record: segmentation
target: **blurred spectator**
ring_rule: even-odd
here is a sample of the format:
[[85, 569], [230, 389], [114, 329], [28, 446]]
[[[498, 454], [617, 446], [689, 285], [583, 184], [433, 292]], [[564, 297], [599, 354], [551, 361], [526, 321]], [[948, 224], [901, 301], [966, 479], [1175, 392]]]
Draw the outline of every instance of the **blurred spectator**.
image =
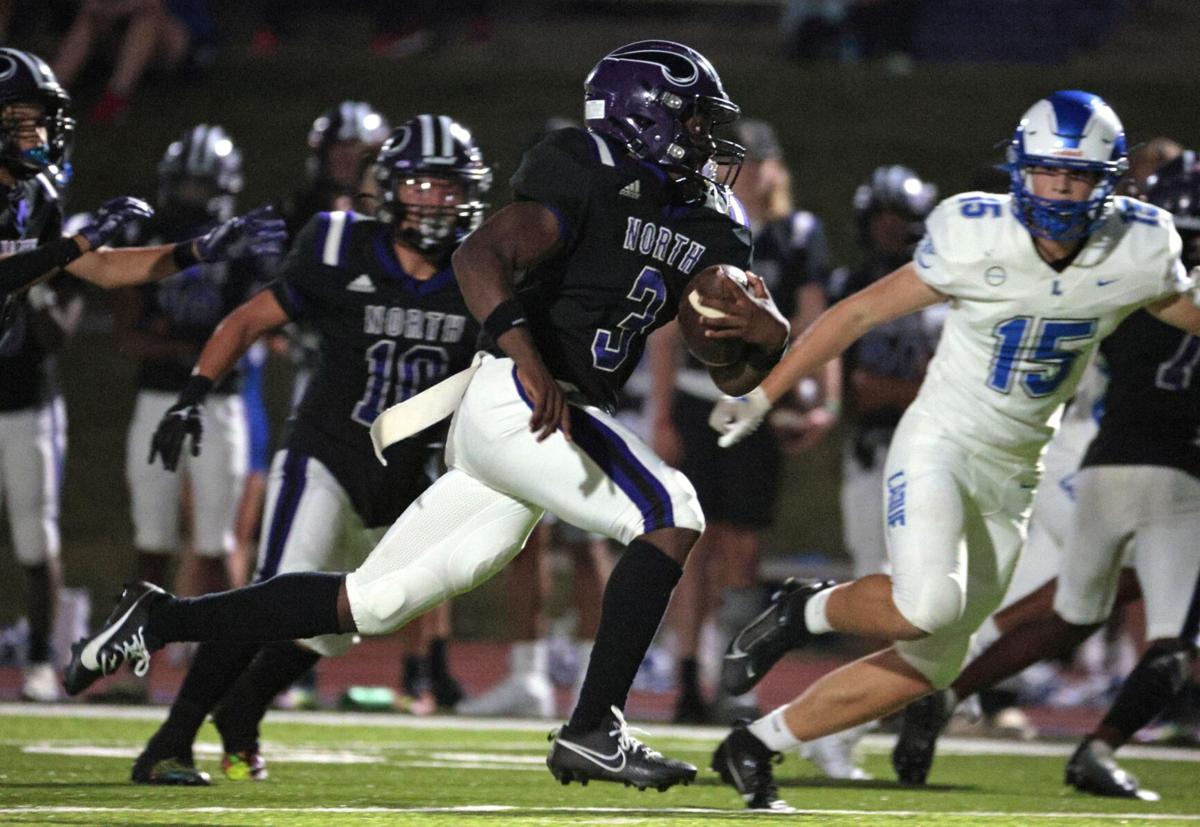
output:
[[170, 75], [201, 61], [202, 52], [213, 44], [215, 25], [210, 14], [207, 0], [84, 0], [61, 45], [53, 67], [63, 84], [70, 87], [87, 64], [94, 49], [106, 40], [115, 27], [124, 24], [124, 32], [119, 45], [114, 70], [100, 99], [90, 111], [88, 119], [98, 123], [110, 123], [128, 108], [131, 98], [145, 71], [154, 67]]
[[788, 0], [785, 6], [782, 25], [794, 57], [803, 62], [822, 60], [854, 62], [860, 59], [892, 58], [907, 59], [913, 52], [914, 27], [916, 19], [925, 0]]
[[1167, 163], [1181, 156], [1185, 151], [1183, 146], [1173, 139], [1160, 136], [1152, 139], [1134, 148], [1130, 155], [1130, 164], [1128, 173], [1120, 184], [1120, 192], [1135, 197], [1141, 197], [1146, 190], [1147, 179]]

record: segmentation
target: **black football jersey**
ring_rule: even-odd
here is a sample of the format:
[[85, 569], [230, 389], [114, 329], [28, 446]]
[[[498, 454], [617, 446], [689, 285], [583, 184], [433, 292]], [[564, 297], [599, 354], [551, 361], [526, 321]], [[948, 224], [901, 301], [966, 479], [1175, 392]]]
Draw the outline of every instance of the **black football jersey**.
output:
[[[468, 366], [476, 349], [479, 328], [466, 307], [452, 269], [447, 267], [425, 282], [416, 280], [403, 269], [394, 252], [390, 225], [348, 211], [315, 215], [299, 234], [270, 289], [291, 319], [314, 331], [319, 339], [319, 363], [295, 412], [287, 442], [331, 465], [339, 458], [327, 459], [332, 452], [351, 451], [376, 465], [368, 428], [381, 412]], [[405, 442], [435, 441], [439, 435], [432, 430]]]
[[[5, 330], [0, 331], [0, 411], [16, 411], [40, 405], [52, 391], [50, 377], [50, 358], [31, 329], [30, 308], [24, 299], [12, 298], [16, 304], [10, 309]], [[63, 221], [57, 189], [47, 176], [39, 175], [8, 189], [0, 189], [0, 257], [31, 250], [61, 238]]]
[[[848, 418], [862, 431], [878, 428], [889, 429], [895, 428], [904, 412], [904, 407], [883, 407], [864, 413], [859, 411], [850, 374], [860, 368], [876, 375], [905, 380], [918, 380], [923, 377], [925, 369], [936, 348], [939, 331], [930, 327], [926, 313], [917, 312], [878, 326], [864, 335], [849, 347], [842, 359], [845, 381], [843, 386]], [[839, 267], [830, 277], [828, 293], [831, 302], [836, 302], [864, 289], [907, 262], [906, 258], [874, 257], [855, 268]]]
[[558, 216], [563, 242], [558, 253], [531, 269], [518, 284], [518, 294], [528, 318], [531, 332], [548, 367], [557, 378], [574, 384], [592, 403], [612, 410], [620, 390], [641, 358], [646, 338], [652, 331], [674, 319], [681, 294], [692, 275], [714, 264], [727, 264], [746, 269], [750, 268], [751, 240], [743, 211], [726, 187], [708, 186], [703, 203], [682, 205], [673, 195], [678, 191], [659, 167], [629, 157], [618, 145], [594, 133], [572, 127], [552, 133], [526, 153], [511, 183], [517, 199], [541, 202]]
[[[221, 320], [269, 281], [278, 260], [272, 257], [249, 257], [231, 261], [195, 265], [159, 281], [134, 287], [140, 297], [141, 313], [134, 325], [170, 340], [190, 343], [198, 354]], [[202, 234], [212, 228], [213, 224], [180, 224], [152, 219], [133, 226], [123, 239], [127, 246], [148, 246], [179, 242]], [[147, 359], [138, 363], [137, 388], [176, 393], [183, 389], [191, 374], [192, 366], [175, 359]], [[235, 367], [214, 390], [220, 393], [236, 392], [241, 376]]]
[[1099, 430], [1085, 455], [1081, 466], [1134, 464], [1168, 466], [1200, 478], [1200, 339], [1158, 320], [1144, 309], [1130, 315], [1099, 345], [1110, 375]]

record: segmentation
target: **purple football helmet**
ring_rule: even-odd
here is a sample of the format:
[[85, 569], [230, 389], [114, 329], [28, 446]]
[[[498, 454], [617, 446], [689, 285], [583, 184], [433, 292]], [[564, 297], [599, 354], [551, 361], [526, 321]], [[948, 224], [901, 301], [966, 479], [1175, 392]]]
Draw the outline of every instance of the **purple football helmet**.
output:
[[[444, 251], [460, 242], [481, 223], [487, 205], [481, 198], [491, 189], [492, 173], [468, 129], [447, 115], [421, 114], [396, 128], [384, 143], [374, 163], [373, 173], [380, 190], [379, 219], [394, 224], [400, 239], [425, 252]], [[397, 197], [397, 188], [406, 182], [429, 177], [448, 179], [463, 184], [464, 198], [457, 204], [435, 205], [406, 203]], [[416, 218], [416, 227], [402, 227], [405, 218]]]
[[[728, 186], [735, 179], [746, 150], [739, 144], [712, 136], [714, 126], [732, 123], [740, 116], [740, 108], [730, 100], [714, 67], [703, 55], [688, 46], [665, 40], [644, 40], [619, 47], [600, 60], [585, 80], [585, 123], [590, 130], [618, 141], [633, 157], [659, 165], [677, 176], [703, 179]], [[725, 174], [718, 181], [717, 168], [724, 167]]]

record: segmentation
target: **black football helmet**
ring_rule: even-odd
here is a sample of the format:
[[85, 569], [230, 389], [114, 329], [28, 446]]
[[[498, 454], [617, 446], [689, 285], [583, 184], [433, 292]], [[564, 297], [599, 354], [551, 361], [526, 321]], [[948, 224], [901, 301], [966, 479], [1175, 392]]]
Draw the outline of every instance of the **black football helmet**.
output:
[[905, 217], [911, 222], [911, 235], [913, 244], [917, 243], [924, 234], [924, 220], [936, 205], [938, 191], [936, 185], [926, 182], [911, 169], [901, 165], [884, 165], [876, 168], [867, 181], [857, 187], [853, 197], [853, 203], [860, 234], [860, 243], [869, 248], [871, 244], [869, 227], [871, 216], [880, 211], [889, 210]]
[[1183, 241], [1182, 258], [1184, 265], [1189, 268], [1200, 265], [1200, 161], [1194, 151], [1188, 150], [1161, 167], [1147, 179], [1147, 201], [1172, 212], [1175, 226]]
[[382, 145], [389, 135], [390, 127], [386, 118], [367, 102], [345, 100], [320, 115], [314, 122], [308, 134], [308, 143], [311, 153], [307, 163], [307, 171], [312, 181], [325, 181], [329, 179], [328, 154], [331, 146], [340, 142], [357, 142], [367, 148], [368, 156], [374, 153]]
[[[243, 189], [242, 157], [239, 148], [220, 125], [198, 124], [185, 131], [181, 137], [170, 144], [158, 166], [159, 184], [159, 207], [165, 213], [191, 213], [201, 208], [205, 216], [223, 222], [234, 215], [236, 195]], [[188, 192], [189, 185], [195, 189]]]
[[[492, 171], [486, 163], [469, 130], [447, 115], [423, 114], [407, 121], [392, 132], [380, 151], [373, 166], [373, 174], [380, 190], [377, 216], [395, 227], [398, 238], [426, 253], [444, 251], [456, 245], [481, 224], [487, 204], [481, 199], [491, 189]], [[441, 177], [461, 183], [466, 191], [462, 203], [442, 206], [408, 204], [398, 199], [397, 189], [400, 185], [422, 177]], [[403, 226], [409, 218], [417, 219], [416, 226]]]
[[0, 162], [19, 180], [25, 180], [44, 172], [57, 178], [62, 172], [69, 143], [76, 123], [67, 114], [70, 98], [48, 65], [34, 54], [13, 48], [0, 48], [0, 110], [9, 105], [23, 103], [40, 104], [44, 110], [38, 125], [46, 128], [47, 138], [46, 143], [22, 150], [15, 124], [0, 118]]

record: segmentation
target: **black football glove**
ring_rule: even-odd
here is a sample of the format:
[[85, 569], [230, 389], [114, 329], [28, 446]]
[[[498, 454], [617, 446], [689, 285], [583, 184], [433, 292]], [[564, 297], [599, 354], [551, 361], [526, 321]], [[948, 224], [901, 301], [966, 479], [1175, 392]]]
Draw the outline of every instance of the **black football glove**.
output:
[[176, 471], [186, 438], [191, 437], [191, 453], [193, 457], [199, 456], [203, 432], [202, 411], [203, 402], [213, 384], [207, 377], [193, 375], [178, 400], [164, 415], [151, 440], [148, 462], [152, 465], [157, 457], [161, 457], [163, 466], [168, 471]]
[[274, 256], [282, 253], [287, 237], [285, 221], [276, 217], [272, 206], [266, 205], [226, 221], [194, 240], [195, 251], [199, 260], [206, 263], [250, 257]]

